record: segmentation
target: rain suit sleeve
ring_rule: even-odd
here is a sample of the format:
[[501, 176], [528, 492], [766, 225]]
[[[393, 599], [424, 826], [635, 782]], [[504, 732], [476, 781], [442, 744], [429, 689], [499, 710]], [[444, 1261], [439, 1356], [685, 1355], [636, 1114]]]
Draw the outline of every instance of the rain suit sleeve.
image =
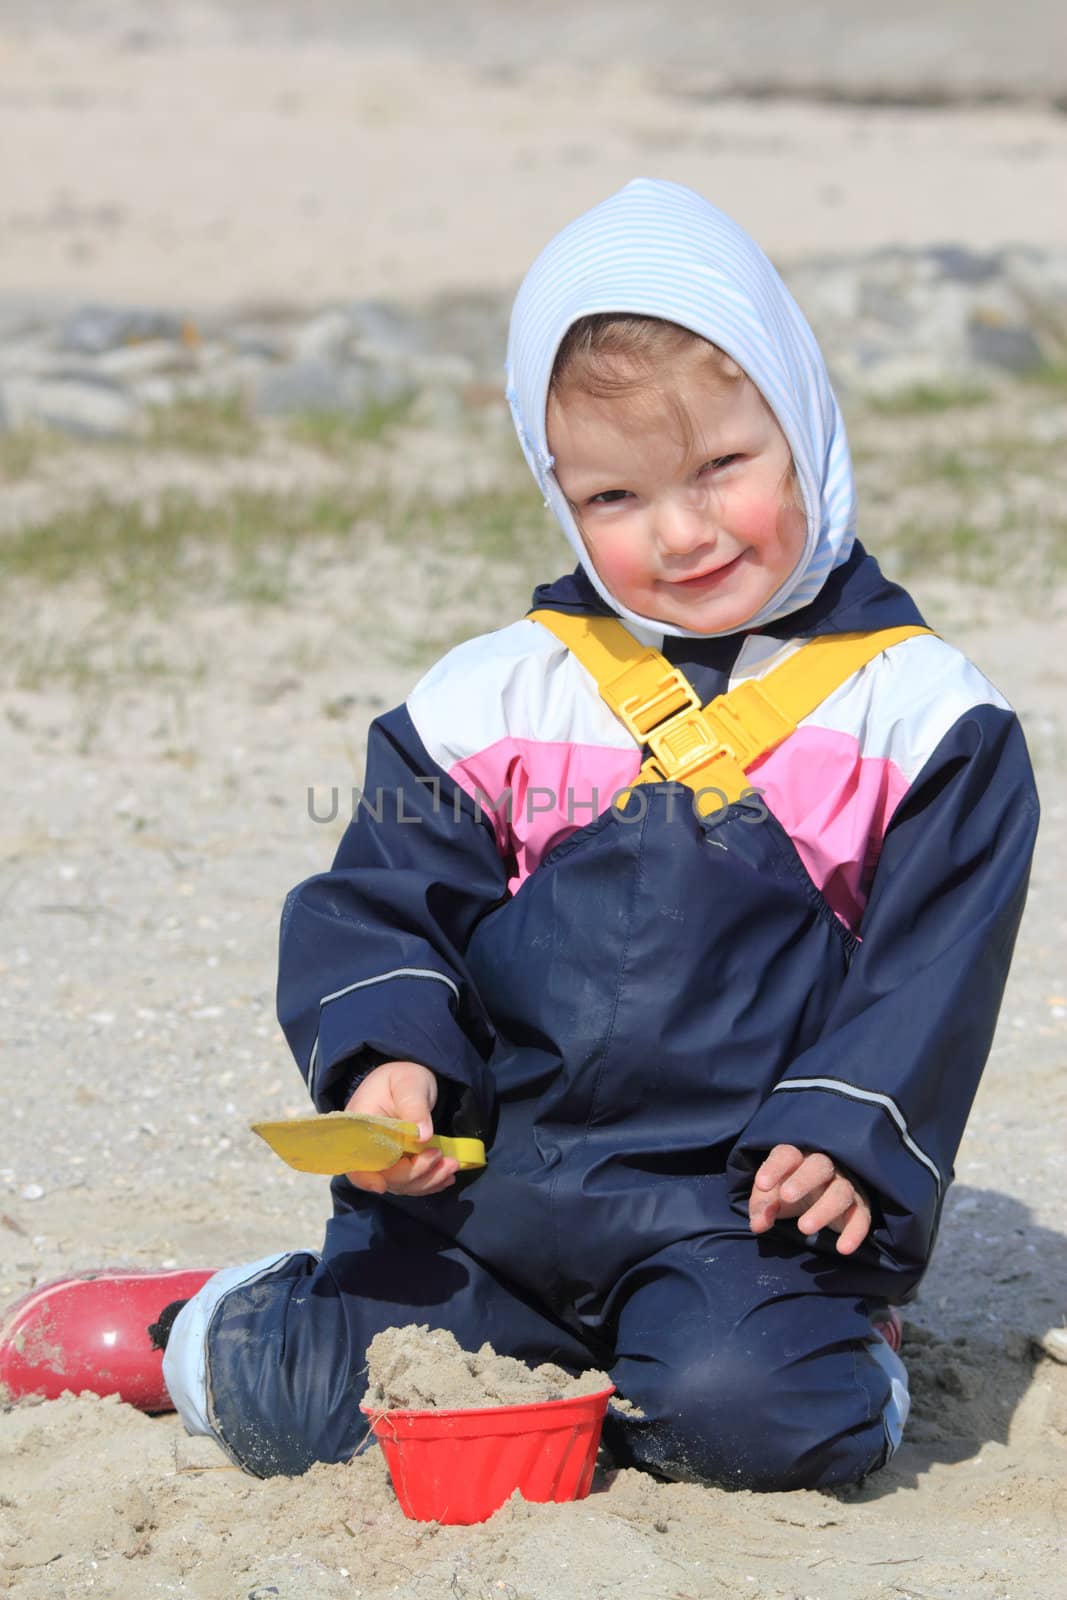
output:
[[490, 821], [431, 759], [403, 707], [379, 718], [370, 728], [365, 785], [330, 871], [304, 880], [287, 896], [280, 921], [278, 1017], [319, 1111], [342, 1109], [360, 1077], [382, 1061], [396, 1059], [420, 1061], [437, 1075], [441, 1092], [434, 1120], [444, 1127], [462, 1112], [463, 1131], [480, 1134], [490, 1125], [492, 1098], [486, 1063], [492, 1044], [491, 1026], [467, 973], [464, 951], [479, 917], [507, 896], [507, 878]]
[[[860, 1180], [872, 1199], [873, 1226], [860, 1258], [900, 1274], [905, 1293], [915, 1286], [931, 1251], [952, 1166], [992, 1039], [1023, 907], [1038, 816], [1037, 797], [1021, 728], [1012, 712], [986, 704], [965, 714], [950, 728], [897, 807], [885, 837], [860, 930], [861, 942], [819, 1040], [797, 1058], [746, 1127], [730, 1157], [736, 1207], [746, 1206], [756, 1165], [779, 1142], [824, 1152]], [[837, 1236], [826, 1230], [818, 1245], [832, 1250]]]

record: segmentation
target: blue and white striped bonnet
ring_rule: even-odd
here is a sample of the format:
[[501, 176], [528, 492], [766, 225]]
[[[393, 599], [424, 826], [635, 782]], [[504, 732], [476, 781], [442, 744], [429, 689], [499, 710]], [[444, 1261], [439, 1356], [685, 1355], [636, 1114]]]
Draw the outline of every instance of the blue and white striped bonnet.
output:
[[820, 350], [806, 320], [768, 258], [738, 225], [687, 186], [639, 177], [564, 228], [541, 252], [522, 281], [512, 312], [507, 355], [507, 396], [522, 448], [542, 492], [597, 591], [619, 616], [662, 634], [695, 636], [692, 631], [630, 612], [606, 590], [586, 554], [577, 525], [555, 477], [546, 434], [547, 395], [555, 355], [568, 328], [583, 315], [613, 311], [657, 317], [680, 324], [719, 346], [749, 375], [772, 409], [791, 448], [807, 520], [805, 549], [791, 576], [744, 627], [751, 628], [795, 611], [813, 599], [833, 568], [848, 558], [855, 533], [855, 491], [845, 429]]

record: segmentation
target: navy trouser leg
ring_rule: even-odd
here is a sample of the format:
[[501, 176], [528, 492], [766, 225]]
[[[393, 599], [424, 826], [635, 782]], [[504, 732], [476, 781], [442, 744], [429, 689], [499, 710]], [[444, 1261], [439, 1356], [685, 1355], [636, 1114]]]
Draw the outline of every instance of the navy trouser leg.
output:
[[818, 1488], [853, 1482], [885, 1463], [908, 1406], [903, 1365], [872, 1329], [863, 1300], [814, 1287], [813, 1256], [784, 1242], [742, 1234], [706, 1236], [676, 1244], [629, 1271], [604, 1308], [613, 1325], [617, 1358], [610, 1372], [619, 1390], [645, 1414], [631, 1421], [609, 1412], [604, 1438], [617, 1464], [649, 1468], [667, 1477], [759, 1490]]
[[[467, 1349], [489, 1340], [497, 1350], [534, 1364], [553, 1360], [577, 1372], [594, 1364], [585, 1344], [468, 1254], [416, 1220], [388, 1206], [376, 1205], [337, 1216], [328, 1225], [322, 1259], [306, 1251], [279, 1259], [244, 1282], [229, 1286], [210, 1313], [205, 1344], [206, 1420], [235, 1461], [259, 1476], [302, 1474], [312, 1463], [348, 1460], [366, 1436], [367, 1423], [358, 1407], [366, 1388], [366, 1349], [375, 1334], [387, 1327], [419, 1322], [450, 1330]], [[180, 1317], [171, 1338], [183, 1334]]]

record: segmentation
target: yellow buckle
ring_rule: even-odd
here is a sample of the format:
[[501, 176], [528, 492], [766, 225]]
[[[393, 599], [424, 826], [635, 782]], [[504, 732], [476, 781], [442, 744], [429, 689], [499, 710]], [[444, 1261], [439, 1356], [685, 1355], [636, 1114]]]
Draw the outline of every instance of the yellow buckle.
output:
[[650, 742], [649, 734], [666, 719], [674, 720], [676, 715], [699, 707], [699, 699], [695, 691], [679, 670], [669, 666], [658, 652], [647, 649], [634, 663], [601, 690], [603, 697], [633, 737], [640, 743]]
[[[748, 787], [742, 761], [736, 751], [719, 736], [719, 731], [707, 716], [707, 708], [680, 713], [649, 735], [647, 742], [652, 754], [641, 767], [640, 781], [645, 783], [656, 780], [682, 783], [698, 795], [713, 794], [730, 802], [737, 801]], [[698, 808], [703, 815], [715, 807], [703, 800]]]
[[795, 730], [796, 724], [776, 705], [757, 680], [745, 680], [726, 695], [717, 697], [703, 711], [720, 744], [727, 746], [742, 767], [775, 746]]
[[687, 782], [693, 773], [712, 762], [719, 752], [733, 758], [733, 751], [724, 748], [723, 742], [707, 721], [705, 711], [698, 707], [675, 716], [648, 735], [647, 743], [652, 757], [644, 765], [667, 781]]

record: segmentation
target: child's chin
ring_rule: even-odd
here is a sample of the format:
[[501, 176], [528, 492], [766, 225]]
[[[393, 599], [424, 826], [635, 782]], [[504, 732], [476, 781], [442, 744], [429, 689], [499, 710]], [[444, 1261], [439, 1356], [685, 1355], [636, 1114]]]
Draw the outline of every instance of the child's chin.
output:
[[669, 608], [669, 614], [661, 607], [659, 619], [698, 634], [713, 634], [731, 631], [744, 626], [748, 619], [756, 613], [757, 607], [731, 597], [729, 601], [724, 598], [716, 603], [707, 602], [691, 606], [677, 605]]

